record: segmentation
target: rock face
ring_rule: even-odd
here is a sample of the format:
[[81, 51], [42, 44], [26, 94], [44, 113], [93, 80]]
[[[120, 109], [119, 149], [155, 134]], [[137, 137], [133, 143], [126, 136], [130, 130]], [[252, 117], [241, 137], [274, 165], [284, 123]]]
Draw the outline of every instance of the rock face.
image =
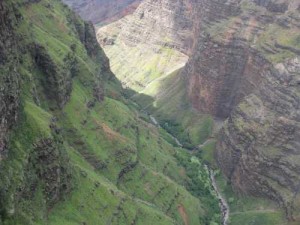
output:
[[[218, 164], [228, 178], [235, 190], [240, 193], [266, 197], [278, 202], [286, 211], [286, 215], [289, 220], [294, 220], [299, 212], [299, 155], [300, 133], [299, 121], [299, 90], [299, 57], [298, 53], [299, 45], [299, 34], [299, 15], [297, 11], [300, 1], [254, 1], [254, 3], [246, 3], [242, 1], [237, 10], [235, 15], [225, 14], [225, 22], [217, 21], [211, 25], [204, 25], [204, 34], [199, 40], [197, 47], [183, 72], [187, 80], [189, 96], [194, 107], [200, 111], [211, 114], [219, 118], [226, 119], [225, 124], [219, 135], [216, 155]], [[215, 10], [210, 10], [211, 14]], [[286, 37], [287, 32], [290, 36]]]
[[237, 104], [246, 96], [251, 93], [255, 87], [259, 84], [262, 78], [261, 70], [265, 67], [264, 59], [243, 43], [239, 41], [233, 41], [229, 43], [214, 42], [211, 38], [207, 38], [207, 40], [203, 41], [199, 49], [197, 49], [200, 55], [196, 58], [194, 57], [190, 60], [183, 73], [190, 72], [187, 80], [188, 84], [188, 94], [194, 107], [201, 112], [211, 114], [219, 118], [226, 119]]
[[66, 193], [70, 192], [71, 186], [71, 171], [68, 164], [68, 158], [64, 151], [62, 144], [62, 140], [56, 140], [48, 138], [45, 138], [38, 141], [34, 146], [34, 151], [31, 155], [29, 163], [33, 166], [38, 179], [38, 180], [44, 184], [45, 188], [44, 192], [45, 192], [47, 203], [48, 206], [52, 206], [63, 197]]
[[[222, 119], [227, 118], [234, 107], [246, 96], [251, 93], [260, 82], [262, 74], [260, 72], [265, 65], [264, 58], [276, 62], [282, 58], [286, 57], [279, 47], [275, 38], [280, 41], [284, 39], [278, 35], [278, 39], [275, 34], [271, 37], [269, 32], [289, 32], [294, 33], [294, 30], [299, 30], [298, 23], [298, 18], [294, 18], [293, 12], [289, 10], [289, 16], [281, 14], [274, 14], [254, 4], [246, 3], [242, 1], [228, 2], [222, 11], [217, 9], [223, 4], [214, 0], [205, 5], [206, 9], [202, 14], [202, 31], [197, 39], [197, 44], [187, 65], [182, 73], [187, 76], [188, 94], [192, 104], [197, 109], [202, 112], [211, 114]], [[281, 22], [284, 17], [289, 25], [283, 30]], [[271, 31], [268, 26], [275, 21], [272, 26], [276, 27]], [[292, 35], [291, 40], [296, 41], [297, 37]], [[268, 5], [261, 2], [255, 2], [259, 5]], [[295, 6], [296, 2], [291, 3]], [[291, 48], [289, 52], [293, 52]]]
[[71, 93], [72, 87], [72, 79], [71, 72], [65, 68], [59, 68], [51, 58], [48, 54], [44, 47], [39, 45], [35, 45], [32, 49], [32, 54], [38, 67], [43, 73], [48, 74], [42, 82], [45, 94], [49, 100], [53, 100], [57, 103], [59, 107], [63, 107], [69, 99]]
[[12, 12], [12, 7], [8, 2], [1, 1], [0, 4], [0, 161], [4, 156], [6, 152], [8, 132], [16, 121], [18, 112], [19, 104], [19, 75], [17, 71], [18, 60], [16, 52], [17, 44], [17, 37], [15, 36], [14, 27], [18, 21], [18, 15]]
[[202, 13], [199, 33], [190, 58], [182, 74], [186, 78], [187, 90], [190, 100], [194, 107], [201, 112], [207, 113], [226, 120], [223, 128], [220, 133], [216, 156], [218, 164], [229, 180], [236, 191], [245, 194], [267, 197], [279, 203], [286, 210], [286, 215], [289, 220], [294, 220], [299, 212], [299, 195], [300, 179], [299, 172], [300, 164], [298, 159], [300, 142], [299, 92], [300, 94], [299, 77], [299, 10], [300, 1], [231, 1], [226, 3], [227, 9], [222, 11], [217, 8], [224, 4], [218, 1], [203, 2], [205, 9]]
[[298, 57], [276, 65], [276, 69], [270, 66], [262, 72], [263, 77], [260, 88], [252, 94], [247, 96], [232, 113], [221, 130], [218, 148], [217, 157], [220, 166], [237, 191], [244, 193], [248, 193], [259, 196], [266, 196], [278, 202], [285, 208], [288, 219], [293, 220], [293, 211], [299, 209], [300, 168], [299, 160], [300, 132], [300, 61]]
[[64, 3], [68, 5], [82, 16], [82, 18], [86, 20], [91, 21], [95, 24], [100, 23], [108, 23], [119, 19], [133, 12], [139, 4], [141, 0], [87, 0], [89, 1], [83, 0], [63, 0]]
[[[112, 70], [121, 81], [125, 87], [128, 87], [140, 92], [147, 91], [147, 86], [155, 86], [154, 82], [164, 76], [168, 75], [184, 66], [188, 58], [188, 56], [194, 44], [194, 24], [198, 20], [193, 20], [196, 10], [190, 1], [178, 1], [162, 0], [158, 1], [148, 0], [142, 2], [133, 14], [127, 16], [116, 22], [100, 28], [97, 32], [97, 36], [99, 41], [109, 58], [112, 59], [111, 64]], [[155, 97], [158, 92], [154, 91], [145, 93]]]
[[193, 43], [192, 35], [193, 29], [193, 17], [194, 11], [192, 8], [192, 4], [188, 1], [172, 1], [166, 0], [156, 1], [151, 0], [142, 2], [132, 16], [121, 21], [119, 25], [121, 29], [118, 39], [127, 45], [134, 47], [141, 43], [146, 43], [152, 46], [167, 47], [178, 50], [185, 53], [192, 47]]

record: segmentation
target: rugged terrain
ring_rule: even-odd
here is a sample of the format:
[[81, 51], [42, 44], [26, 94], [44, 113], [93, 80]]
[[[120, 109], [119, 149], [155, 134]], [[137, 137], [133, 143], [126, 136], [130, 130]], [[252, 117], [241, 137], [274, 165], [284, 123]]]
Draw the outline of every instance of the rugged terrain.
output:
[[[236, 193], [268, 198], [275, 201], [284, 209], [286, 218], [290, 221], [299, 221], [299, 202], [298, 198], [299, 184], [299, 122], [299, 100], [300, 6], [300, 1], [271, 0], [267, 1], [233, 0], [229, 1], [207, 0], [196, 1], [144, 0], [134, 13], [114, 23], [99, 28], [98, 39], [111, 60], [112, 69], [125, 87], [129, 87], [141, 93], [132, 95], [136, 101], [159, 118], [171, 132], [183, 139], [192, 141], [193, 146], [203, 142], [210, 134], [212, 125], [206, 121], [210, 114], [215, 120], [215, 130], [220, 127], [220, 121], [225, 121], [223, 127], [217, 136], [216, 160], [218, 165], [223, 171]], [[211, 150], [213, 140], [200, 147]], [[209, 135], [197, 139], [207, 127]], [[195, 127], [202, 127], [198, 131]]]
[[[163, 75], [170, 74], [183, 66], [188, 59], [187, 54], [193, 43], [192, 38], [192, 21], [189, 17], [191, 10], [186, 2], [178, 1], [172, 2], [172, 4], [168, 1], [143, 1], [134, 13], [114, 23], [99, 29], [98, 36], [99, 42], [104, 46], [109, 57], [113, 59], [112, 68], [125, 87], [132, 88], [137, 91], [142, 91]], [[173, 32], [176, 28], [181, 32]], [[176, 27], [179, 23], [180, 27]]]
[[166, 129], [179, 137], [186, 147], [193, 148], [199, 143], [203, 143], [210, 134], [212, 129], [212, 121], [209, 115], [198, 115], [189, 105], [185, 88], [185, 80], [180, 74], [180, 70], [184, 67], [195, 44], [195, 35], [198, 29], [198, 8], [194, 8], [194, 3], [189, 1], [166, 1], [142, 1], [136, 11], [120, 20], [106, 26], [98, 26], [97, 39], [111, 60], [111, 66], [112, 70], [125, 88], [132, 89], [137, 92], [131, 95], [133, 99], [145, 109], [153, 114], [159, 119]]
[[171, 135], [161, 127], [154, 125], [148, 115], [142, 112], [138, 106], [127, 97], [127, 93], [110, 70], [109, 61], [97, 42], [95, 32], [91, 23], [84, 22], [65, 5], [57, 0], [9, 0], [0, 2], [0, 100], [1, 104], [0, 129], [0, 224], [51, 224], [55, 225], [70, 224], [202, 224], [220, 223], [220, 212], [217, 199], [209, 180], [209, 174], [198, 157], [190, 154], [176, 143]]
[[[215, 184], [227, 198], [230, 209], [229, 225], [248, 224], [265, 225], [300, 224], [300, 178], [299, 173], [300, 107], [300, 0], [184, 0], [104, 1], [65, 1], [87, 20], [92, 20], [97, 28], [97, 37], [109, 60], [98, 45], [92, 24], [82, 20], [58, 0], [9, 0], [0, 2], [0, 220], [1, 224], [220, 224], [220, 211], [205, 163], [216, 170], [220, 168], [226, 179], [217, 171]], [[175, 135], [184, 147], [174, 140]]]
[[[266, 197], [276, 201], [285, 209], [287, 219], [291, 221], [298, 220], [299, 209], [298, 190], [300, 182], [299, 178], [299, 134], [300, 130], [299, 123], [299, 52], [300, 46], [299, 37], [299, 1], [292, 1], [266, 2], [257, 1], [253, 2], [241, 1], [237, 15], [227, 15], [227, 24], [222, 24], [221, 30], [218, 23], [207, 26], [206, 31], [210, 34], [207, 40], [200, 44], [199, 59], [186, 67], [195, 68], [196, 72], [193, 76], [193, 80], [188, 80], [189, 92], [193, 105], [201, 111], [210, 113], [219, 118], [227, 118], [219, 136], [216, 155], [218, 164], [228, 178], [236, 191], [240, 193]], [[222, 62], [216, 65], [217, 61]]]

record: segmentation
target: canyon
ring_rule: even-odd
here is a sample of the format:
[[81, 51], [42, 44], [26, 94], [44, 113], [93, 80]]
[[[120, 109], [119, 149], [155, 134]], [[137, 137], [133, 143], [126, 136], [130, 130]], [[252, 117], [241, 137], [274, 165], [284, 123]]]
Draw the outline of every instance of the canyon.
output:
[[[299, 172], [299, 107], [299, 20], [300, 1], [243, 1], [239, 0], [227, 1], [150, 1], [143, 1], [133, 14], [127, 16], [116, 22], [99, 28], [97, 34], [99, 42], [111, 60], [112, 70], [125, 86], [153, 98], [152, 102], [146, 102], [137, 95], [132, 97], [149, 110], [155, 111], [158, 118], [166, 106], [170, 111], [181, 110], [182, 101], [188, 101], [191, 108], [202, 114], [210, 114], [216, 121], [223, 120], [224, 124], [217, 136], [217, 145], [215, 154], [217, 163], [237, 193], [269, 198], [278, 203], [285, 211], [285, 215], [289, 221], [299, 220], [299, 205], [298, 194], [300, 181]], [[173, 98], [177, 98], [177, 93], [182, 93], [175, 106], [167, 103]], [[169, 76], [177, 77], [168, 82]], [[179, 86], [184, 89], [174, 91]], [[170, 86], [163, 86], [164, 81]], [[175, 84], [182, 81], [182, 85]], [[185, 103], [185, 110], [189, 110]]]
[[128, 224], [241, 225], [295, 225], [300, 223], [300, 34], [300, 0], [63, 0], [64, 4], [59, 0], [9, 0], [0, 2], [0, 224], [51, 224], [55, 225], [72, 224]]

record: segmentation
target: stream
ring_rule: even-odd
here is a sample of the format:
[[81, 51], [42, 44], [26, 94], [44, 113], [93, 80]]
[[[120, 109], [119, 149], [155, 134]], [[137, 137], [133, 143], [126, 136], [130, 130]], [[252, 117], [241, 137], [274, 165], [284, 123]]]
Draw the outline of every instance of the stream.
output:
[[[212, 185], [213, 189], [216, 194], [219, 201], [219, 204], [221, 212], [221, 225], [226, 225], [228, 224], [229, 214], [230, 213], [229, 206], [225, 198], [224, 198], [219, 190], [215, 177], [214, 172], [210, 169], [208, 165], [204, 165], [205, 168], [208, 172], [210, 181]], [[158, 127], [161, 127], [159, 123], [153, 115], [149, 114], [148, 114], [150, 119], [152, 123]], [[171, 136], [178, 146], [183, 147], [183, 146], [178, 139], [171, 134], [169, 133], [170, 137]]]
[[216, 194], [219, 201], [219, 205], [221, 210], [222, 221], [222, 225], [226, 225], [228, 224], [229, 214], [230, 213], [229, 206], [226, 200], [222, 195], [221, 192], [220, 192], [215, 179], [214, 173], [206, 164], [205, 167], [207, 170], [209, 174], [210, 180], [213, 188]]
[[[151, 115], [149, 115], [149, 117], [153, 124], [157, 126], [157, 127], [161, 127], [157, 120], [156, 119], [156, 118]], [[168, 132], [168, 133], [176, 143], [179, 147], [183, 147], [183, 146], [177, 138], [172, 135], [172, 134]]]

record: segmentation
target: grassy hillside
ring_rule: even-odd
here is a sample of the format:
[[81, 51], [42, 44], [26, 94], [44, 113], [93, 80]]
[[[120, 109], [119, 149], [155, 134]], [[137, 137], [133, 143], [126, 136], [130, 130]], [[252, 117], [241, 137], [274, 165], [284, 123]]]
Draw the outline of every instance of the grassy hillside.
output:
[[21, 16], [16, 32], [20, 37], [20, 49], [18, 53], [20, 64], [17, 69], [20, 74], [20, 91], [21, 105], [17, 122], [10, 133], [8, 155], [0, 163], [1, 170], [0, 175], [0, 224], [71, 224], [186, 224], [206, 224], [219, 222], [220, 218], [217, 199], [212, 193], [208, 175], [198, 159], [192, 156], [184, 149], [175, 147], [166, 131], [151, 124], [146, 116], [141, 114], [133, 103], [125, 98], [122, 88], [108, 68], [108, 60], [98, 46], [91, 25], [83, 22], [58, 0], [44, 0], [27, 2], [9, 0], [9, 7], [15, 7]]

